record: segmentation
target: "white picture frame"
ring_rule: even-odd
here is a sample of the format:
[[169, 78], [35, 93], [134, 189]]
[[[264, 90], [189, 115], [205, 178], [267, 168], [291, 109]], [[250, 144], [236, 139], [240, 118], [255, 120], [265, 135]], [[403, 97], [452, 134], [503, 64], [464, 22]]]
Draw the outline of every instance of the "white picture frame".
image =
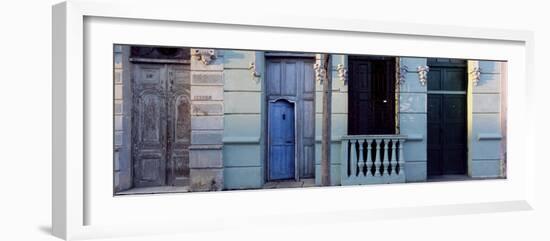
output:
[[[73, 0], [53, 6], [53, 15], [53, 184], [53, 234], [61, 238], [68, 239], [184, 232], [199, 232], [206, 229], [220, 230], [230, 227], [283, 223], [278, 225], [298, 225], [308, 221], [319, 223], [319, 217], [330, 215], [332, 220], [351, 221], [383, 218], [384, 214], [395, 218], [503, 211], [530, 210], [534, 201], [534, 139], [533, 131], [522, 131], [521, 126], [531, 126], [533, 114], [527, 107], [531, 100], [527, 94], [532, 90], [533, 32], [517, 30], [503, 30], [390, 22], [378, 22], [323, 18], [302, 18], [278, 14], [261, 16], [233, 14], [216, 15], [195, 11], [188, 11], [181, 15], [181, 9], [190, 8], [187, 2], [105, 2]], [[101, 108], [113, 98], [96, 99], [112, 92], [112, 78], [106, 79], [107, 85], [93, 81], [112, 73], [112, 62], [103, 62], [113, 54], [105, 49], [115, 43], [248, 49], [272, 49], [276, 50], [442, 57], [505, 60], [509, 62], [508, 178], [503, 180], [334, 187], [251, 191], [237, 191], [116, 197], [112, 195], [112, 158], [100, 163], [97, 158], [112, 152], [112, 111]], [[365, 39], [374, 43], [366, 47], [357, 44]], [[273, 200], [278, 200], [278, 207], [266, 208]], [[285, 35], [278, 41], [265, 41], [278, 35]], [[346, 200], [369, 200], [361, 205]], [[222, 40], [215, 37], [221, 33], [229, 34]], [[159, 34], [140, 35], [145, 30]], [[137, 216], [131, 210], [146, 210]], [[153, 6], [158, 11], [148, 11]], [[435, 199], [437, 193], [445, 194]], [[307, 40], [322, 39], [315, 42]]]

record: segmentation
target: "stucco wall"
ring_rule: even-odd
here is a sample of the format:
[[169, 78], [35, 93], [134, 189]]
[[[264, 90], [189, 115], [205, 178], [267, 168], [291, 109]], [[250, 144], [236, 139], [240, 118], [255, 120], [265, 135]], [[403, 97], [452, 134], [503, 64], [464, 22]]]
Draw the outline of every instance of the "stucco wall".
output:
[[[198, 191], [221, 190], [224, 186], [223, 170], [222, 139], [225, 124], [224, 117], [220, 111], [224, 109], [225, 97], [223, 94], [224, 84], [223, 80], [224, 60], [223, 51], [216, 51], [216, 58], [208, 63], [204, 63], [198, 56], [193, 56], [190, 63], [191, 71], [191, 100], [192, 104], [191, 125], [191, 144], [190, 148], [189, 163], [191, 184], [191, 190]], [[194, 53], [195, 49], [191, 49], [191, 53]]]
[[[472, 121], [470, 130], [471, 134], [469, 140], [469, 175], [473, 177], [495, 177], [502, 176], [501, 168], [503, 147], [501, 146], [503, 133], [501, 115], [503, 103], [501, 99], [502, 89], [506, 74], [503, 71], [506, 63], [494, 61], [469, 61], [469, 73], [477, 62], [481, 73], [479, 82], [475, 85], [471, 85], [472, 90], [469, 98], [471, 102], [471, 117]], [[470, 76], [470, 83], [472, 83], [472, 76]]]
[[400, 58], [400, 66], [406, 66], [408, 70], [406, 74], [404, 82], [399, 85], [400, 90], [399, 97], [399, 120], [400, 134], [408, 136], [403, 148], [405, 163], [405, 173], [407, 182], [419, 181], [423, 181], [427, 179], [427, 84], [423, 86], [420, 82], [417, 70], [417, 66], [424, 66], [428, 63], [426, 58]]

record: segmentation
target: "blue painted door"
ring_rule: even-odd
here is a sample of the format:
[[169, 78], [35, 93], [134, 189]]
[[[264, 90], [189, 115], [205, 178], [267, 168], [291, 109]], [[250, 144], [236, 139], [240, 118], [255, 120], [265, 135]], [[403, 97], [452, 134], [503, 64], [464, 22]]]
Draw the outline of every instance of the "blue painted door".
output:
[[278, 101], [270, 103], [269, 108], [269, 167], [269, 180], [291, 179], [295, 177], [295, 131], [294, 104], [291, 103], [285, 100], [278, 100]]

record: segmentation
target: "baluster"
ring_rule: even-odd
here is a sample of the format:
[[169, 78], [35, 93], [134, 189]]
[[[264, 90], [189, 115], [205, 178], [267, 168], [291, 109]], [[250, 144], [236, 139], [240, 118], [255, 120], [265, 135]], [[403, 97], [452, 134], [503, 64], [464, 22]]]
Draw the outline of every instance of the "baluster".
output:
[[350, 167], [350, 176], [355, 177], [357, 173], [357, 155], [356, 144], [357, 140], [350, 140], [351, 146], [351, 151], [350, 156], [351, 160]]
[[392, 166], [392, 175], [397, 175], [397, 162], [396, 158], [397, 152], [397, 139], [392, 139], [392, 147], [391, 151], [392, 155], [390, 162], [390, 166]]
[[358, 176], [360, 177], [364, 176], [363, 173], [364, 162], [363, 153], [363, 149], [364, 139], [360, 139], [362, 140], [358, 140], [359, 146], [359, 151], [358, 166]]
[[405, 162], [403, 152], [403, 148], [405, 140], [406, 139], [400, 139], [399, 144], [399, 170], [399, 175], [404, 175], [404, 171], [405, 167], [404, 164]]
[[341, 159], [344, 165], [345, 165], [344, 168], [341, 169], [341, 173], [342, 177], [348, 177], [349, 160], [348, 157], [349, 151], [348, 153], [349, 144], [349, 140], [342, 139], [341, 150]]
[[381, 153], [381, 149], [380, 146], [381, 140], [375, 140], [376, 146], [376, 155], [374, 164], [375, 168], [375, 175], [373, 176], [380, 177], [381, 175], [380, 170], [381, 162], [380, 157]]
[[367, 152], [366, 167], [367, 171], [366, 174], [367, 178], [368, 176], [372, 176], [371, 170], [372, 166], [372, 147], [371, 145], [373, 141], [370, 139], [369, 139], [365, 141], [367, 141]]
[[383, 139], [384, 141], [384, 153], [383, 164], [382, 175], [389, 175], [389, 162], [388, 158], [389, 140], [387, 139]]

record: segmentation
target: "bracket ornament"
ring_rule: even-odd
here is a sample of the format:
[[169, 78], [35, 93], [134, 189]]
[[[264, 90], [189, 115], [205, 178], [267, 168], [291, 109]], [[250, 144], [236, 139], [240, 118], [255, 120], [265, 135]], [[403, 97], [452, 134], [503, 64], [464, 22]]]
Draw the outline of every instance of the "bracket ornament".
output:
[[473, 67], [473, 69], [470, 73], [474, 86], [477, 86], [480, 80], [481, 73], [481, 69], [477, 66], [475, 67]]
[[404, 84], [406, 79], [406, 75], [408, 72], [408, 66], [404, 65], [403, 65], [399, 67], [398, 72], [398, 84]]
[[248, 68], [248, 69], [252, 71], [251, 72], [252, 77], [261, 77], [261, 75], [258, 71], [257, 73], [255, 62], [250, 62]]
[[316, 81], [317, 81], [321, 84], [322, 84], [326, 77], [326, 69], [318, 63], [317, 62], [314, 66]]
[[427, 75], [429, 71], [429, 66], [418, 66], [417, 69], [419, 77], [419, 80], [422, 86], [425, 86], [427, 82]]
[[213, 49], [193, 49], [192, 54], [197, 60], [202, 62], [202, 63], [206, 65], [210, 64], [211, 61], [216, 59], [216, 51]]
[[343, 64], [339, 64], [338, 63], [337, 68], [338, 75], [341, 81], [345, 84], [347, 84], [347, 80], [348, 72], [347, 68], [345, 68]]

